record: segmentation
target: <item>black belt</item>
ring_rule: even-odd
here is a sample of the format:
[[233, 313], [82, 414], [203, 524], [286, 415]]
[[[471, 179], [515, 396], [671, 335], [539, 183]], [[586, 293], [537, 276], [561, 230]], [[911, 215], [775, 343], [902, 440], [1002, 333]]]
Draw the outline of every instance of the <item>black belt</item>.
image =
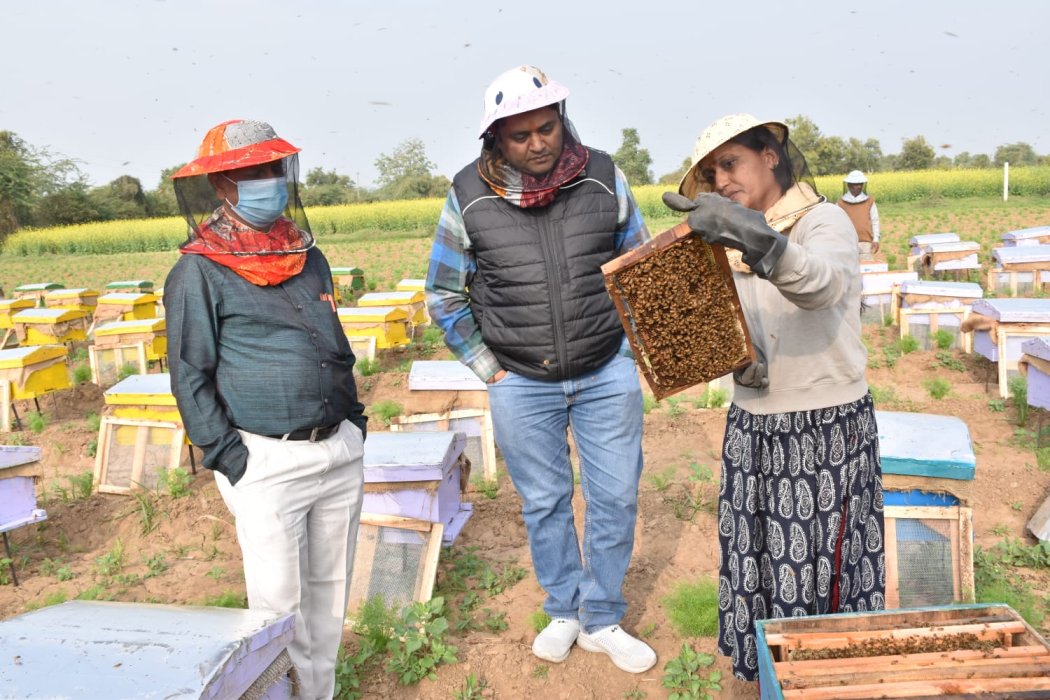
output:
[[341, 423], [337, 423], [329, 426], [314, 428], [306, 428], [290, 432], [286, 434], [270, 435], [264, 436], [273, 439], [302, 441], [306, 440], [313, 442], [324, 440], [336, 433]]

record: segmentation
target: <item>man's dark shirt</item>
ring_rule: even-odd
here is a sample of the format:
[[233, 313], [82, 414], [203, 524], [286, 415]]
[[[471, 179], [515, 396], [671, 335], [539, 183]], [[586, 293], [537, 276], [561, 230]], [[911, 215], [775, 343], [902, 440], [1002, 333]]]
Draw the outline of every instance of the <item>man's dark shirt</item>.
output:
[[365, 433], [366, 421], [351, 370], [355, 361], [332, 301], [333, 287], [329, 264], [317, 248], [309, 250], [303, 271], [280, 285], [263, 287], [252, 284], [229, 269], [197, 254], [182, 254], [163, 286], [172, 389], [189, 439], [204, 451], [203, 465], [225, 474], [234, 484], [243, 475], [248, 454], [235, 428], [262, 435], [278, 435], [301, 429], [330, 426], [347, 418]]

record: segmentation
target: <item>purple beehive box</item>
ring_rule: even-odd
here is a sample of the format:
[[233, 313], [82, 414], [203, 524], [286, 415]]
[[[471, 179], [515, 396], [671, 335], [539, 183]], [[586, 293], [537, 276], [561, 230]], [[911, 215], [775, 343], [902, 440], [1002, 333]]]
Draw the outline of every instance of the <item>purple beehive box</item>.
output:
[[1050, 339], [1041, 337], [1027, 340], [1022, 344], [1022, 351], [1026, 359], [1034, 358], [1036, 362], [1028, 361], [1027, 366], [1027, 401], [1030, 406], [1046, 409], [1050, 409], [1050, 374], [1047, 373], [1047, 369], [1050, 365]]
[[0, 532], [6, 532], [22, 526], [47, 519], [46, 512], [38, 508], [36, 503], [35, 482], [38, 475], [37, 463], [41, 455], [41, 448], [29, 446], [0, 446]]
[[444, 524], [444, 542], [449, 545], [453, 542], [472, 513], [472, 505], [461, 502], [461, 469], [459, 460], [466, 445], [465, 435], [454, 432], [429, 432], [413, 433], [380, 432], [370, 433], [365, 444], [364, 465], [365, 494], [362, 509], [363, 513], [384, 514]]

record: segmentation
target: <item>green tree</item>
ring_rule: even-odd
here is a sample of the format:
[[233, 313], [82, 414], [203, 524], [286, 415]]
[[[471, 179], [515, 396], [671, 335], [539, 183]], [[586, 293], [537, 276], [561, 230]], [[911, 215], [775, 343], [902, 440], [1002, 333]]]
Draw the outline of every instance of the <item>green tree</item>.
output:
[[358, 199], [355, 190], [355, 185], [349, 176], [339, 174], [334, 170], [326, 171], [319, 167], [315, 167], [307, 173], [305, 184], [300, 193], [304, 206], [326, 206], [349, 203]]
[[74, 162], [68, 159], [55, 157], [46, 150], [32, 147], [11, 131], [0, 131], [0, 239], [17, 229], [35, 222], [35, 208], [41, 199], [82, 181], [82, 176]]
[[430, 177], [436, 166], [427, 156], [423, 142], [417, 138], [411, 138], [398, 145], [390, 155], [382, 154], [375, 160], [375, 166], [378, 172], [377, 180], [381, 189], [393, 188], [397, 183], [408, 178]]
[[651, 171], [652, 159], [648, 150], [640, 147], [640, 138], [636, 128], [623, 128], [622, 133], [622, 143], [620, 147], [612, 157], [615, 163], [622, 171], [630, 184], [635, 186], [651, 184], [653, 179]]
[[679, 168], [674, 171], [662, 175], [658, 180], [659, 184], [673, 185], [677, 187], [684, 175], [691, 167], [691, 157], [686, 157]]
[[41, 197], [36, 204], [33, 219], [34, 224], [41, 226], [51, 226], [68, 225], [103, 219], [103, 215], [99, 210], [87, 186], [82, 182], [78, 182]]
[[972, 154], [967, 151], [963, 151], [956, 155], [953, 160], [954, 167], [959, 168], [986, 168], [991, 167], [991, 158], [986, 154]]
[[1040, 160], [1030, 144], [1023, 142], [1001, 145], [995, 150], [994, 161], [994, 165], [1001, 168], [1007, 161], [1012, 166], [1021, 166], [1038, 165]]
[[156, 189], [146, 192], [147, 205], [153, 216], [174, 216], [180, 214], [178, 204], [174, 189], [174, 183], [170, 176], [186, 164], [181, 164], [161, 170], [160, 178]]
[[932, 167], [935, 156], [935, 151], [922, 135], [903, 141], [901, 152], [896, 159], [896, 170], [918, 170]]
[[106, 185], [92, 189], [89, 193], [89, 197], [98, 213], [100, 218], [107, 220], [122, 219], [144, 218], [152, 215], [148, 200], [139, 179], [124, 174]]
[[815, 167], [813, 162], [819, 145], [824, 137], [817, 125], [810, 119], [801, 114], [794, 117], [785, 119], [790, 131], [790, 137], [795, 146], [802, 152], [811, 168]]

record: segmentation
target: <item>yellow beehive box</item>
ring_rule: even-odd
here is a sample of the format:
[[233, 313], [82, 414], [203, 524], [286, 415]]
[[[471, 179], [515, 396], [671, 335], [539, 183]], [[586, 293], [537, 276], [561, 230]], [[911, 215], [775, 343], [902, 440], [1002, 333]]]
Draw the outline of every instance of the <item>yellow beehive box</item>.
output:
[[66, 363], [67, 349], [65, 345], [46, 345], [44, 346], [29, 346], [0, 350], [0, 431], [11, 431], [11, 405], [13, 401], [35, 399], [48, 393], [72, 387]]
[[406, 312], [409, 324], [413, 326], [427, 323], [428, 321], [425, 303], [425, 294], [421, 291], [405, 291], [401, 292], [378, 292], [368, 293], [360, 297], [357, 303], [358, 307], [397, 307], [402, 309]]
[[83, 288], [63, 289], [51, 290], [44, 295], [43, 301], [47, 308], [72, 309], [93, 313], [100, 293], [95, 290]]
[[164, 291], [163, 287], [157, 287], [153, 293], [157, 300], [157, 313], [158, 317], [165, 317], [164, 301], [163, 297]]
[[107, 414], [123, 419], [182, 423], [170, 385], [170, 375], [166, 373], [134, 375], [124, 379], [104, 392], [104, 399]]
[[347, 287], [353, 290], [359, 290], [364, 288], [364, 272], [361, 268], [350, 266], [348, 267], [332, 267], [331, 271], [333, 282], [336, 287]]
[[87, 312], [74, 309], [33, 309], [22, 310], [11, 317], [20, 346], [60, 344], [86, 340], [89, 323], [89, 316]]
[[399, 281], [395, 288], [395, 291], [402, 292], [408, 291], [411, 292], [425, 292], [425, 279], [412, 279], [406, 278]]
[[131, 292], [117, 292], [103, 295], [98, 298], [98, 305], [95, 311], [95, 322], [100, 323], [117, 320], [134, 320], [151, 319], [157, 317], [157, 297], [151, 293]]
[[166, 321], [162, 318], [149, 318], [139, 320], [113, 321], [97, 326], [94, 331], [95, 345], [99, 347], [104, 347], [122, 345], [130, 345], [140, 342], [145, 343], [146, 356], [149, 361], [163, 361], [166, 357]]
[[51, 290], [60, 289], [65, 286], [61, 284], [52, 282], [43, 282], [41, 283], [33, 283], [20, 285], [14, 289], [14, 294], [15, 298], [24, 299], [32, 299], [36, 306], [42, 305], [42, 301], [45, 294]]
[[339, 308], [338, 313], [341, 324], [347, 336], [371, 336], [376, 338], [376, 348], [389, 348], [409, 344], [409, 325], [407, 312], [403, 309], [390, 306], [369, 307]]
[[35, 308], [35, 300], [28, 298], [15, 298], [13, 299], [0, 299], [0, 329], [13, 329], [12, 316], [22, 310]]

